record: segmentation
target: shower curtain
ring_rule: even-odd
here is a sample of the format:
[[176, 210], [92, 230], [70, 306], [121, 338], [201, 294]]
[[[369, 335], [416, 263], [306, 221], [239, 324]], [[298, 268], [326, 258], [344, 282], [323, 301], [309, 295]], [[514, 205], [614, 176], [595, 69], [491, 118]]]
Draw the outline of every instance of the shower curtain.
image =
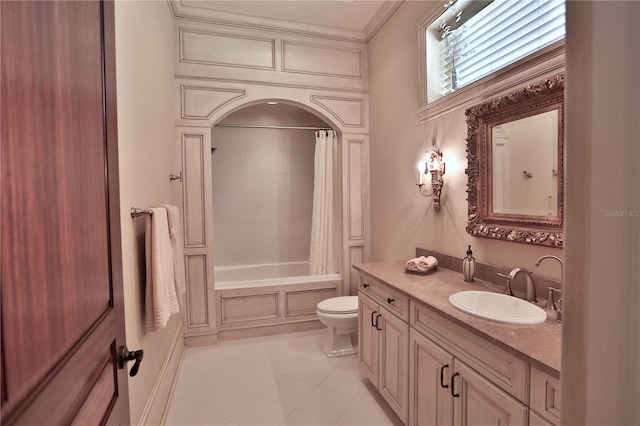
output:
[[335, 131], [316, 131], [316, 139], [314, 169], [314, 183], [310, 257], [310, 274], [315, 275], [331, 274], [340, 272], [341, 235], [340, 210], [340, 180], [338, 156], [338, 143]]

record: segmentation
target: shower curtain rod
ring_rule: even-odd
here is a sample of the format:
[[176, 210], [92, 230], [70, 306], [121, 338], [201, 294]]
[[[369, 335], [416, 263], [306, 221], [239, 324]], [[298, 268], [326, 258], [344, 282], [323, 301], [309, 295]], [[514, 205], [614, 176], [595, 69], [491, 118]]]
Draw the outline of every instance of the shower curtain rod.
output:
[[213, 127], [222, 127], [245, 128], [253, 128], [276, 129], [285, 129], [308, 130], [333, 130], [332, 128], [328, 127], [301, 126], [288, 126], [266, 125], [262, 125], [240, 124], [227, 124], [219, 123]]

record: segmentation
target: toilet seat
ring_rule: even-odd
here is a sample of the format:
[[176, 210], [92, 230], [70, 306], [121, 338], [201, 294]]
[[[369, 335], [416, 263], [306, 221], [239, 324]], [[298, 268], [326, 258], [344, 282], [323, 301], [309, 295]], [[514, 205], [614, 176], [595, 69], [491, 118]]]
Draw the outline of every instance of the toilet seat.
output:
[[318, 303], [317, 307], [317, 311], [323, 313], [336, 315], [345, 314], [343, 315], [352, 314], [357, 314], [358, 310], [358, 296], [341, 296], [324, 300]]

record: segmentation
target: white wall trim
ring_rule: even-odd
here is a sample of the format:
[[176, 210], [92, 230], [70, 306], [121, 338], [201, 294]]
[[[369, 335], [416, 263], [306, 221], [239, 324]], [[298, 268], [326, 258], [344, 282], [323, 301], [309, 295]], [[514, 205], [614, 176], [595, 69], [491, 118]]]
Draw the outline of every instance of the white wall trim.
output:
[[180, 0], [168, 0], [170, 10], [176, 20], [195, 22], [203, 22], [223, 26], [282, 33], [334, 41], [347, 42], [361, 44], [368, 44], [380, 31], [407, 0], [400, 0], [393, 2], [386, 2], [376, 13], [362, 32], [339, 29], [272, 19], [204, 9], [195, 9], [184, 6]]
[[263, 86], [268, 86], [299, 89], [307, 90], [336, 92], [336, 91], [348, 93], [368, 94], [368, 89], [342, 88], [330, 87], [315, 85], [296, 84], [260, 81], [241, 79], [231, 79], [227, 78], [196, 76], [176, 73], [174, 77], [177, 81], [178, 79], [191, 80], [197, 80], [210, 82], [233, 83], [244, 85]]
[[171, 5], [171, 10], [176, 20], [195, 22], [200, 22], [222, 26], [287, 34], [327, 40], [360, 44], [366, 45], [365, 37], [363, 32], [298, 23], [270, 18], [253, 16], [229, 12], [225, 12], [202, 8], [194, 8], [183, 5], [180, 0], [168, 0]]
[[371, 41], [395, 14], [405, 2], [407, 0], [400, 0], [393, 3], [387, 2], [381, 7], [364, 29], [365, 36], [365, 40], [367, 44]]
[[164, 424], [167, 417], [171, 399], [174, 391], [184, 352], [184, 340], [183, 335], [184, 325], [181, 319], [178, 326], [157, 377], [146, 404], [137, 425], [147, 425]]

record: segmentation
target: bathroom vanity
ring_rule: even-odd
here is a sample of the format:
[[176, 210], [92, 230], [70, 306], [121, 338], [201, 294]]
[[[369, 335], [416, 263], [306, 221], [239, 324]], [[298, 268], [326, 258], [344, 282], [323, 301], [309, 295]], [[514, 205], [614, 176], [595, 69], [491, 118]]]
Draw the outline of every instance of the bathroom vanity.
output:
[[359, 273], [359, 358], [361, 369], [404, 423], [410, 425], [450, 425], [454, 424], [477, 425], [499, 424], [540, 426], [559, 424], [560, 396], [559, 392], [561, 328], [552, 315], [542, 324], [524, 326], [500, 323], [471, 316], [454, 308], [447, 300], [452, 293], [469, 290], [500, 291], [499, 287], [483, 281], [464, 282], [462, 274], [441, 268], [425, 276], [404, 273], [404, 262], [383, 262], [353, 265]]

